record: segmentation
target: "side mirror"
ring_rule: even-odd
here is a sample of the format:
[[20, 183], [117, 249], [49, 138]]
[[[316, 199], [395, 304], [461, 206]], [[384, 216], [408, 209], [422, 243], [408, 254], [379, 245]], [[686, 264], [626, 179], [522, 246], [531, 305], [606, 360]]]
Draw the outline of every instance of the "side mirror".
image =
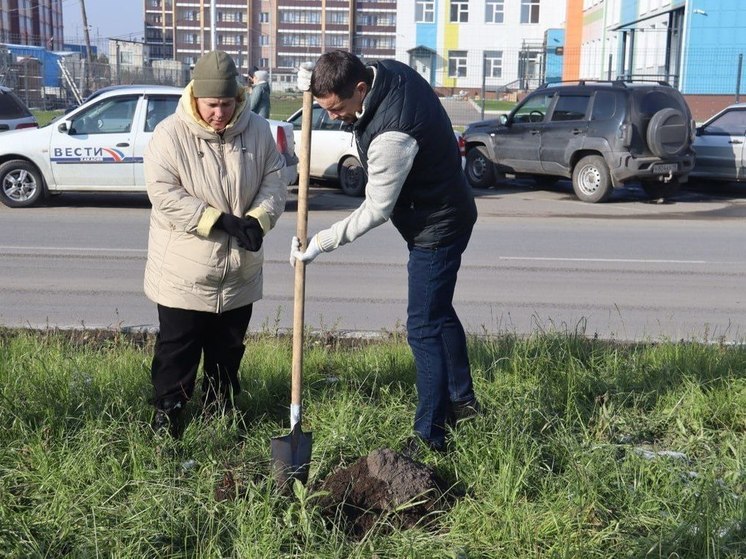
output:
[[68, 122], [64, 120], [58, 125], [58, 127], [57, 128], [59, 132], [64, 133], [69, 133]]
[[505, 114], [501, 114], [500, 116], [499, 114], [498, 120], [501, 125], [507, 126], [508, 120], [508, 116]]

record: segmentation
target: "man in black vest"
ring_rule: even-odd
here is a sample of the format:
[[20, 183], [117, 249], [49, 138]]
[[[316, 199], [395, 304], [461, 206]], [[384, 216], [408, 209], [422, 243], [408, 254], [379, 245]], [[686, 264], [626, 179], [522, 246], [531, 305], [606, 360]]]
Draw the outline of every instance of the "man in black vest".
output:
[[414, 424], [415, 435], [405, 443], [405, 452], [416, 453], [422, 443], [434, 450], [444, 451], [446, 447], [446, 425], [475, 415], [480, 409], [473, 388], [464, 330], [452, 304], [458, 271], [477, 216], [476, 205], [462, 170], [460, 154], [449, 117], [429, 84], [409, 66], [393, 60], [382, 60], [366, 66], [353, 54], [339, 50], [326, 53], [319, 58], [309, 79], [307, 68], [299, 71], [299, 89], [310, 89], [319, 104], [332, 117], [351, 125], [360, 158], [368, 176], [365, 201], [347, 217], [312, 237], [305, 252], [300, 251], [298, 239], [293, 238], [291, 261], [299, 260], [309, 263], [323, 252], [329, 252], [349, 242], [390, 219], [407, 243], [409, 251], [408, 279], [407, 338], [416, 363], [418, 402]]

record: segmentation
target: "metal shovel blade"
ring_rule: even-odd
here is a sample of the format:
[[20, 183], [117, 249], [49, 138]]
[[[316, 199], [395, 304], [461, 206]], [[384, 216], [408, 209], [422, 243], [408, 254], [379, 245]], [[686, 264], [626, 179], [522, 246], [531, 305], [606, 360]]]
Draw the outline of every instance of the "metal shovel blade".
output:
[[271, 463], [273, 476], [279, 486], [283, 486], [290, 481], [297, 479], [303, 484], [307, 482], [312, 451], [312, 433], [302, 433], [300, 423], [296, 423], [289, 435], [271, 438]]

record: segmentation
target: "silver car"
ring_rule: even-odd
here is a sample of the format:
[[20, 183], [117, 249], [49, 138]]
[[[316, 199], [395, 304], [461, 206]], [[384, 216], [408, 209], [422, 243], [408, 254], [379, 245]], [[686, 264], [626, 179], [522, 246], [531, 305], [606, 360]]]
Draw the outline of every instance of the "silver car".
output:
[[689, 177], [708, 180], [725, 181], [746, 181], [746, 174], [744, 167], [744, 149], [746, 145], [746, 102], [728, 106], [697, 128], [693, 147], [696, 154], [695, 165]]
[[21, 99], [9, 88], [4, 86], [0, 86], [0, 132], [30, 128], [38, 128], [37, 120], [29, 110]]
[[[85, 103], [44, 127], [35, 130], [15, 131], [0, 134], [0, 202], [10, 207], [28, 207], [40, 202], [48, 194], [67, 192], [133, 192], [144, 193], [146, 189], [143, 165], [143, 154], [157, 124], [175, 111], [184, 89], [168, 86], [131, 85], [107, 89], [88, 98]], [[287, 166], [282, 174], [289, 184], [298, 174], [292, 126], [286, 122], [269, 120], [278, 150], [284, 155]]]

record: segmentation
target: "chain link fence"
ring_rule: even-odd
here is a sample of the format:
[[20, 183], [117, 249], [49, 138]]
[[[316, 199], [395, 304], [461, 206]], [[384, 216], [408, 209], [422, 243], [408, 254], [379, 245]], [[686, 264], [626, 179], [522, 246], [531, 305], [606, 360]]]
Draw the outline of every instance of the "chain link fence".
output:
[[[448, 105], [453, 107], [454, 125], [461, 125], [493, 115], [483, 100], [518, 101], [541, 83], [560, 81], [568, 75], [567, 68], [578, 68], [576, 78], [666, 81], [683, 92], [697, 120], [702, 120], [728, 104], [739, 101], [746, 88], [742, 50], [731, 47], [700, 49], [690, 52], [683, 48], [637, 48], [632, 54], [600, 47], [577, 50], [526, 41], [514, 48], [492, 48], [488, 50], [452, 50], [436, 53], [428, 49], [407, 51], [407, 62], [428, 80]], [[92, 92], [107, 86], [127, 84], [159, 84], [184, 87], [190, 79], [189, 65], [173, 60], [148, 60], [141, 42], [108, 40], [94, 43], [93, 60], [89, 61], [83, 53], [55, 52], [36, 47], [13, 45], [0, 46], [0, 84], [10, 87], [31, 107], [49, 109], [73, 106]], [[293, 68], [274, 68], [272, 87], [278, 92], [294, 85]]]

